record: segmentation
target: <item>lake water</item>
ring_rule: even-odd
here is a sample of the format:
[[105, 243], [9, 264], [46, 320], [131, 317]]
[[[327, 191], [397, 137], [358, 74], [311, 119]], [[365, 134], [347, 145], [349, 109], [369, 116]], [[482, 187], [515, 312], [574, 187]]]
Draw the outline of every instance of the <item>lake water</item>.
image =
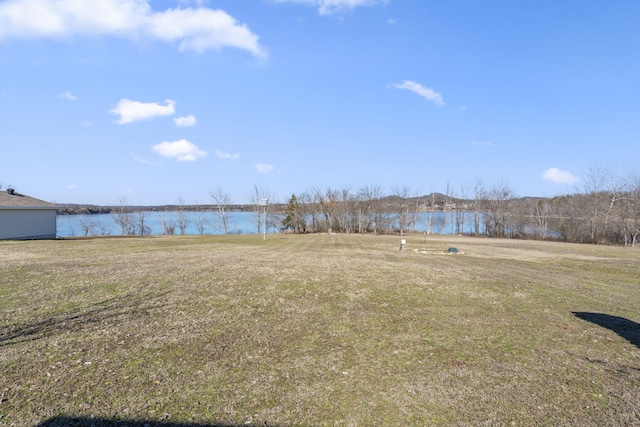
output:
[[[93, 215], [58, 215], [57, 220], [57, 236], [62, 237], [93, 235], [121, 235], [121, 229], [110, 214], [95, 214]], [[412, 231], [423, 232], [428, 231], [434, 234], [453, 234], [458, 231], [455, 224], [454, 213], [436, 212], [421, 212]], [[195, 235], [200, 234], [198, 223], [204, 222], [204, 234], [223, 234], [222, 228], [216, 226], [217, 218], [213, 212], [205, 212], [185, 211], [184, 213], [187, 223], [185, 234]], [[175, 227], [175, 234], [181, 234], [177, 224], [178, 212], [168, 212], [146, 211], [144, 221], [149, 228], [150, 234], [155, 235], [165, 234], [163, 230], [163, 223], [173, 223]], [[255, 219], [255, 214], [251, 212], [229, 212], [229, 233], [238, 234], [257, 234]], [[467, 212], [464, 216], [461, 229], [462, 233], [473, 233], [473, 212]], [[267, 233], [273, 233], [279, 231], [274, 228], [269, 228]]]
[[[86, 230], [90, 228], [89, 235], [121, 235], [121, 228], [114, 220], [112, 214], [95, 214], [91, 215], [57, 215], [57, 233], [58, 237], [84, 236]], [[200, 234], [198, 224], [202, 220], [204, 227], [204, 234], [224, 234], [223, 230], [215, 225], [217, 218], [212, 212], [205, 212], [185, 211], [186, 225], [185, 234], [194, 235]], [[177, 224], [178, 212], [168, 212], [145, 211], [145, 225], [149, 227], [151, 235], [157, 235], [164, 234], [163, 223], [172, 223], [175, 227], [174, 234], [181, 234]], [[256, 234], [255, 215], [250, 212], [229, 212], [228, 233], [239, 234]], [[136, 222], [136, 214], [134, 213], [133, 217]]]

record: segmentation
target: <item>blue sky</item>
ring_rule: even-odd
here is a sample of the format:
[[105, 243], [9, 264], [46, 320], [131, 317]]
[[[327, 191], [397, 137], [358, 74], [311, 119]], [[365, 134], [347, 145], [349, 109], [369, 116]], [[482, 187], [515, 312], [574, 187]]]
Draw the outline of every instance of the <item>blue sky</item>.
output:
[[79, 2], [71, 0], [0, 0], [0, 183], [39, 198], [60, 203], [117, 204], [122, 197], [130, 204], [210, 203], [209, 190], [221, 186], [236, 203], [246, 203], [256, 184], [281, 202], [312, 187], [357, 189], [376, 184], [389, 193], [393, 187], [407, 187], [420, 194], [472, 186], [480, 179], [486, 186], [506, 182], [518, 196], [550, 196], [572, 192], [580, 186], [580, 177], [593, 165], [627, 171], [637, 163], [640, 138], [640, 3], [631, 1], [567, 1], [287, 0], [156, 0], [108, 0]]

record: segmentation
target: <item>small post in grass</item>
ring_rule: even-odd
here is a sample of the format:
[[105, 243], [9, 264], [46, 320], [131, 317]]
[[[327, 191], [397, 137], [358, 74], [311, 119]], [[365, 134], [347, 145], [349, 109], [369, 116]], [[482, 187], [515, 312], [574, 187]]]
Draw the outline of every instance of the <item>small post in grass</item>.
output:
[[260, 200], [260, 205], [263, 206], [263, 240], [266, 240], [266, 208], [268, 201], [268, 199], [264, 198]]

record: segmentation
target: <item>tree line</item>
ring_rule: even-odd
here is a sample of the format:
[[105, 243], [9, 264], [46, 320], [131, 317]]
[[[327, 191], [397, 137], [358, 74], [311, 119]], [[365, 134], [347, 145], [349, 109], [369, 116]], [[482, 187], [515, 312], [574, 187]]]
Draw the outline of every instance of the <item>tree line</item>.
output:
[[[268, 192], [255, 185], [250, 197], [250, 205], [253, 212], [256, 231], [259, 235], [264, 225], [259, 216], [266, 213], [266, 226], [273, 230], [297, 233], [319, 233], [403, 234], [416, 232], [419, 220], [425, 221], [425, 233], [444, 229], [443, 222], [455, 233], [489, 237], [552, 240], [577, 243], [616, 244], [635, 247], [640, 230], [640, 178], [632, 173], [619, 176], [604, 168], [593, 167], [583, 176], [581, 188], [570, 194], [550, 198], [536, 197], [517, 197], [513, 189], [503, 181], [487, 186], [479, 180], [469, 186], [446, 185], [444, 192], [418, 195], [408, 187], [394, 187], [387, 193], [379, 185], [368, 185], [355, 190], [348, 188], [312, 188], [298, 194], [292, 194], [286, 203], [273, 203], [265, 208], [260, 201], [273, 198]], [[214, 198], [221, 221], [230, 198], [218, 187]], [[437, 218], [430, 215], [440, 212]]]
[[[443, 192], [419, 195], [408, 187], [395, 187], [386, 193], [380, 185], [368, 185], [354, 190], [350, 188], [314, 187], [279, 201], [267, 190], [255, 185], [249, 196], [249, 204], [233, 204], [231, 196], [221, 187], [210, 189], [210, 205], [187, 206], [180, 197], [178, 205], [166, 208], [174, 213], [162, 221], [162, 234], [184, 234], [188, 223], [192, 220], [200, 234], [205, 234], [207, 225], [225, 234], [233, 233], [234, 212], [240, 211], [251, 212], [257, 235], [264, 232], [315, 233], [405, 234], [419, 231], [429, 233], [441, 232], [445, 227], [453, 233], [487, 237], [556, 240], [565, 242], [611, 244], [635, 246], [640, 230], [640, 179], [634, 174], [618, 176], [605, 169], [593, 167], [582, 178], [582, 185], [574, 193], [550, 198], [536, 197], [517, 197], [513, 189], [503, 181], [488, 186], [477, 180], [473, 185], [456, 187], [448, 183]], [[120, 204], [108, 210], [122, 235], [143, 235], [151, 232], [145, 220], [149, 208], [132, 208], [121, 198]], [[89, 223], [80, 226], [85, 234], [105, 234], [105, 230]], [[199, 212], [195, 219], [186, 215], [187, 210]]]

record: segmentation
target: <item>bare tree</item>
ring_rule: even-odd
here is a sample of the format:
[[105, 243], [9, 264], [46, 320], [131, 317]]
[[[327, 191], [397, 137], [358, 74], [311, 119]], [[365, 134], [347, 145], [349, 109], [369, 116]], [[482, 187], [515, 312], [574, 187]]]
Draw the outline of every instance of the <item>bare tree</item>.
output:
[[621, 204], [620, 214], [624, 229], [624, 242], [625, 246], [630, 245], [631, 247], [635, 247], [640, 230], [640, 179], [636, 177], [630, 181], [629, 190], [626, 195]]
[[132, 213], [129, 210], [126, 205], [126, 198], [123, 197], [119, 199], [119, 206], [111, 211], [111, 216], [114, 222], [120, 227], [121, 231], [121, 235], [130, 235], [135, 234], [134, 222]]
[[262, 234], [263, 220], [261, 216], [267, 208], [262, 205], [262, 200], [268, 201], [270, 197], [268, 191], [265, 190], [258, 187], [258, 185], [254, 185], [254, 189], [249, 198], [252, 210], [254, 214], [254, 222], [256, 226], [257, 234]]
[[388, 216], [383, 208], [381, 200], [383, 197], [383, 192], [380, 186], [376, 185], [367, 185], [358, 191], [358, 198], [360, 202], [360, 211], [362, 215], [362, 232], [372, 232], [376, 235], [383, 230], [388, 224]]
[[445, 191], [445, 201], [444, 208], [445, 224], [448, 218], [450, 219], [451, 225], [451, 232], [454, 233], [454, 212], [456, 208], [456, 204], [454, 200], [452, 200], [454, 196], [454, 192], [452, 184], [447, 180]]
[[341, 206], [337, 215], [338, 227], [344, 232], [350, 234], [352, 231], [352, 205], [353, 199], [349, 188], [346, 187], [339, 190], [339, 202]]
[[608, 197], [609, 205], [604, 219], [603, 232], [608, 239], [613, 238], [614, 241], [619, 236], [607, 236], [609, 226], [611, 223], [619, 225], [619, 229], [622, 234], [625, 234], [624, 225], [622, 222], [620, 204], [633, 193], [628, 191], [632, 186], [632, 179], [624, 176], [617, 179], [612, 180], [608, 190]]
[[412, 228], [414, 232], [417, 232], [418, 222], [420, 218], [420, 213], [423, 208], [420, 197], [419, 196], [419, 192], [415, 193], [413, 216], [412, 221]]
[[511, 199], [506, 207], [507, 211], [505, 218], [505, 237], [514, 238], [522, 237], [527, 235], [528, 226], [530, 222], [530, 211], [525, 203], [513, 203], [516, 199], [512, 193]]
[[111, 228], [100, 221], [95, 221], [97, 222], [94, 222], [97, 232], [102, 236], [107, 236], [111, 234]]
[[[564, 241], [584, 243], [616, 242], [625, 243], [631, 236], [628, 229], [627, 219], [633, 210], [631, 200], [633, 192], [633, 180], [632, 175], [617, 177], [608, 169], [592, 166], [582, 177], [582, 188], [575, 194], [556, 197], [550, 201], [542, 201], [549, 204], [553, 211], [548, 215], [542, 210], [535, 212], [532, 216], [539, 221], [548, 221], [549, 229], [553, 230]], [[538, 227], [545, 224], [538, 222]], [[544, 207], [538, 205], [538, 210]]]
[[499, 182], [489, 191], [486, 203], [486, 210], [485, 214], [486, 218], [486, 229], [489, 235], [500, 238], [506, 237], [508, 231], [511, 236], [511, 232], [508, 228], [509, 217], [510, 213], [509, 209], [510, 205], [514, 198], [513, 192], [509, 186], [503, 182]]
[[447, 221], [447, 216], [443, 209], [442, 215], [436, 217], [434, 223], [437, 235], [438, 234], [444, 234], [445, 232]]
[[603, 218], [608, 208], [608, 198], [606, 193], [606, 189], [609, 184], [611, 177], [609, 171], [605, 169], [595, 166], [591, 166], [589, 170], [583, 177], [584, 189], [583, 187], [585, 197], [583, 198], [585, 206], [583, 211], [590, 230], [590, 243], [597, 243], [599, 236], [600, 224], [604, 223]]
[[433, 214], [435, 210], [436, 206], [435, 193], [432, 192], [429, 196], [425, 198], [425, 203], [424, 201], [425, 208], [428, 212], [428, 214], [425, 218], [425, 234], [431, 234], [432, 230], [432, 226], [434, 225]]
[[184, 235], [190, 221], [186, 211], [184, 201], [182, 197], [179, 197], [179, 202], [178, 211], [176, 217], [177, 226], [180, 231], [180, 235]]
[[483, 184], [480, 180], [476, 180], [473, 190], [474, 196], [474, 216], [473, 220], [474, 230], [474, 235], [478, 237], [481, 233], [480, 230], [480, 226], [483, 221], [481, 221], [482, 217], [482, 211], [484, 208], [484, 204], [486, 197], [486, 191]]
[[465, 222], [466, 220], [465, 215], [467, 206], [462, 204], [466, 203], [465, 201], [465, 186], [460, 184], [460, 197], [459, 195], [460, 201], [456, 206], [455, 213], [455, 234], [462, 234], [464, 231]]
[[[302, 230], [303, 233], [309, 232], [314, 232], [318, 230], [317, 216], [318, 218], [317, 212], [313, 205], [313, 197], [309, 191], [304, 191], [306, 192], [301, 193], [297, 200], [300, 211]], [[310, 229], [307, 227], [310, 226]]]
[[583, 202], [584, 196], [580, 194], [573, 195], [560, 196], [553, 199], [556, 212], [553, 222], [554, 224], [554, 229], [558, 234], [560, 239], [567, 242], [579, 242], [588, 241], [588, 237], [589, 233], [586, 229], [586, 225], [584, 220], [583, 213], [586, 204]]
[[330, 188], [323, 192], [320, 188], [314, 188], [314, 194], [316, 202], [320, 204], [321, 209], [325, 219], [325, 226], [328, 233], [331, 234], [334, 230], [334, 225], [338, 211], [339, 192]]
[[[209, 194], [215, 207], [215, 215], [217, 220], [213, 223], [215, 227], [222, 230], [224, 234], [228, 234], [229, 232], [231, 220], [231, 215], [228, 210], [232, 202], [228, 193], [224, 191], [224, 189], [220, 187], [216, 187], [215, 189], [210, 189]], [[260, 191], [256, 188], [256, 192]], [[259, 229], [257, 233], [261, 233]]]
[[151, 234], [151, 229], [147, 222], [148, 216], [148, 212], [141, 210], [136, 210], [134, 214], [135, 216], [135, 225], [133, 229], [133, 235], [138, 234], [142, 236]]
[[553, 214], [552, 202], [548, 199], [541, 199], [534, 202], [532, 216], [535, 222], [536, 229], [535, 233], [538, 238], [542, 240], [546, 238], [548, 231], [549, 227]]
[[174, 235], [175, 233], [176, 224], [173, 218], [171, 218], [167, 216], [167, 212], [165, 212], [165, 214], [161, 219], [160, 221], [163, 232], [163, 234], [168, 235]]
[[394, 202], [394, 209], [396, 217], [396, 222], [400, 232], [400, 237], [404, 236], [404, 233], [410, 226], [412, 218], [409, 214], [409, 204], [408, 200], [410, 195], [410, 189], [405, 186], [403, 187], [396, 187], [392, 188], [392, 194]]
[[367, 186], [360, 189], [356, 195], [356, 197], [358, 208], [357, 210], [358, 214], [358, 232], [363, 234], [372, 229], [373, 219], [373, 215], [372, 213], [373, 209], [372, 192], [369, 186]]
[[96, 225], [93, 221], [82, 218], [77, 221], [78, 224], [82, 232], [85, 237], [90, 235], [93, 236], [97, 233], [95, 231]]
[[205, 229], [206, 225], [208, 222], [206, 216], [205, 216], [203, 211], [198, 207], [196, 207], [196, 211], [195, 224], [199, 234], [203, 236]]
[[267, 213], [266, 214], [266, 230], [272, 230], [278, 232], [283, 232], [286, 228], [283, 224], [286, 214], [282, 208], [283, 204], [276, 200], [270, 198], [269, 204], [266, 208]]

